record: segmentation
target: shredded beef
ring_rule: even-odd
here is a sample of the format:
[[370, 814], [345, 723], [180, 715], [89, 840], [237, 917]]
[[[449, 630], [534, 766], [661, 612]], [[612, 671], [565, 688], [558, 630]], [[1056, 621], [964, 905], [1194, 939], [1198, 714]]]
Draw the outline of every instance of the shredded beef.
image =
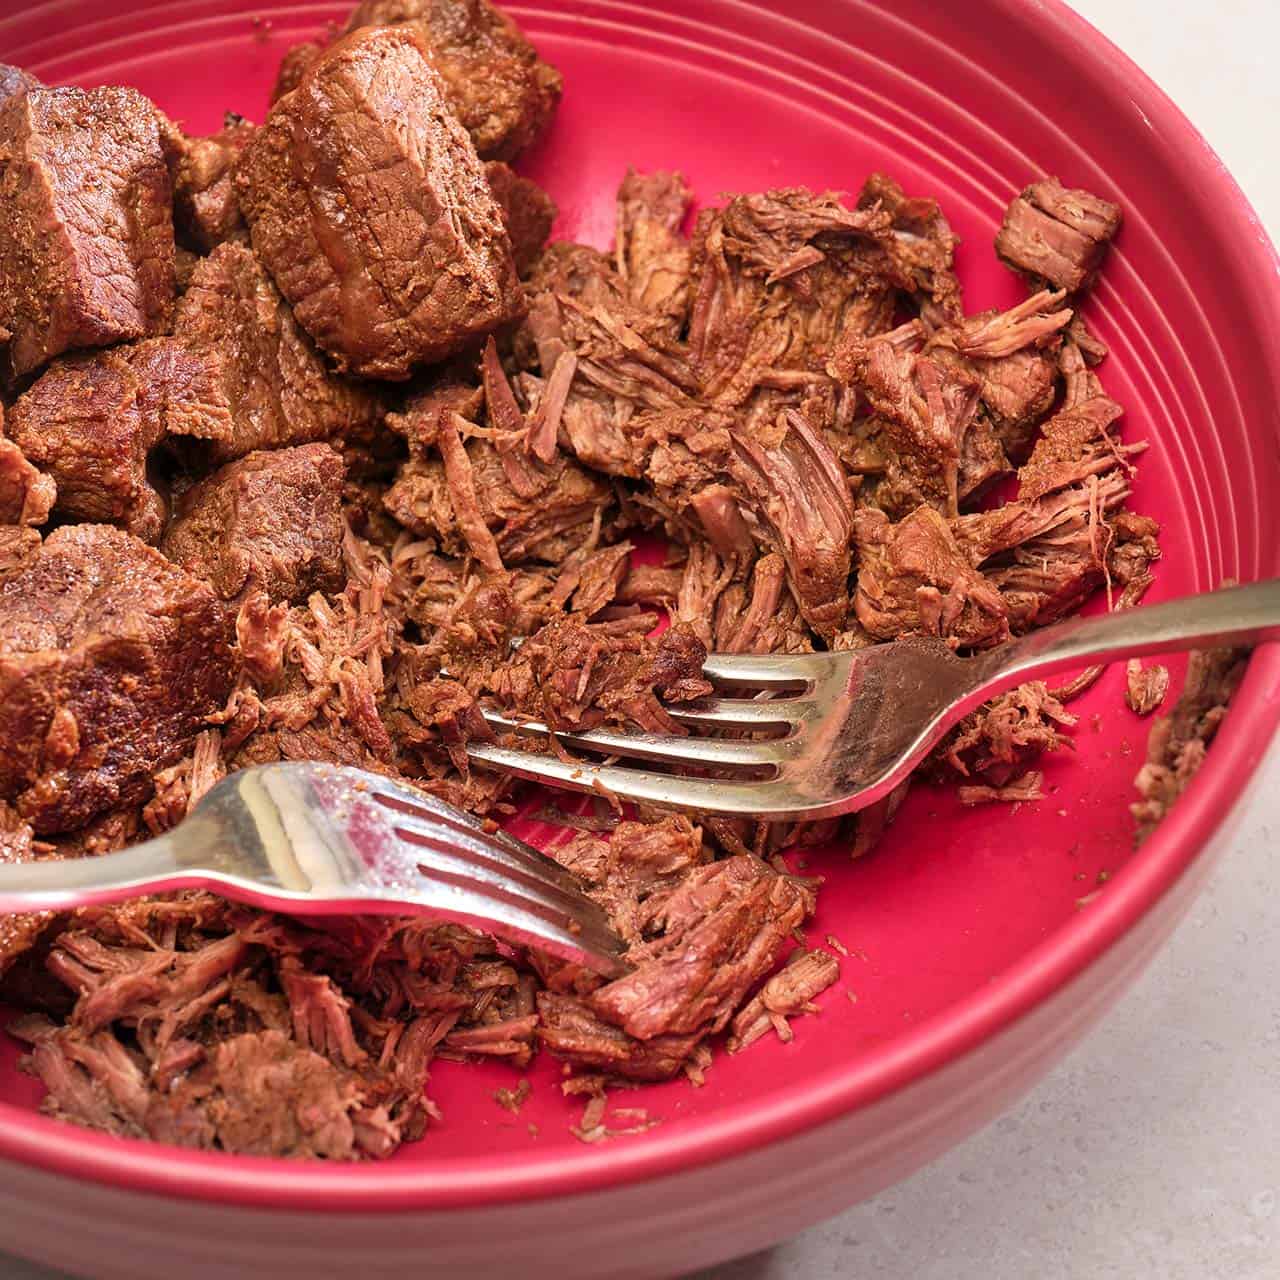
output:
[[1224, 648], [1193, 652], [1190, 656], [1183, 689], [1171, 713], [1154, 721], [1148, 739], [1146, 760], [1134, 781], [1141, 798], [1131, 806], [1137, 825], [1137, 844], [1146, 842], [1203, 764], [1208, 748], [1247, 669], [1248, 650]]
[[[1061, 617], [1102, 589], [1113, 608], [1133, 607], [1152, 581], [1159, 526], [1126, 506], [1141, 442], [1126, 442], [1097, 368], [1106, 353], [1076, 310], [1120, 221], [1114, 205], [1048, 180], [1031, 185], [1011, 206], [996, 247], [1036, 290], [1008, 311], [966, 315], [954, 263], [957, 240], [937, 202], [874, 173], [853, 201], [792, 186], [728, 197], [684, 228], [694, 195], [680, 173], [627, 171], [616, 194], [613, 249], [548, 242], [555, 204], [505, 163], [537, 138], [555, 111], [561, 80], [488, 0], [365, 0], [338, 38], [289, 50], [263, 126], [230, 115], [218, 134], [190, 139], [131, 90], [46, 90], [0, 67], [0, 314], [12, 371], [25, 374], [0, 441], [0, 860], [95, 856], [177, 828], [226, 773], [263, 762], [311, 759], [366, 768], [416, 785], [497, 823], [509, 816], [523, 784], [470, 761], [467, 744], [496, 739], [486, 711], [570, 731], [602, 727], [684, 734], [680, 708], [710, 695], [705, 654], [846, 650], [921, 635], [970, 653]], [[575, 832], [548, 850], [604, 910], [628, 951], [616, 978], [454, 925], [370, 916], [306, 924], [194, 894], [0, 921], [0, 979], [50, 1114], [103, 1131], [208, 1150], [334, 1160], [385, 1158], [439, 1117], [424, 1090], [434, 1057], [527, 1065], [541, 1048], [564, 1062], [566, 1094], [586, 1096], [583, 1142], [649, 1126], [606, 1127], [606, 1086], [704, 1075], [717, 1035], [735, 1052], [790, 1027], [841, 974], [837, 958], [802, 941], [819, 882], [787, 872], [780, 850], [840, 839], [859, 857], [879, 841], [908, 791], [908, 782], [851, 820], [787, 824], [629, 812], [606, 794], [595, 817], [549, 815]], [[1034, 682], [997, 698], [953, 729], [926, 769], [971, 804], [1041, 800], [1040, 755], [1073, 745], [1067, 699], [1097, 677], [1090, 669], [1059, 690]], [[1219, 655], [1195, 659], [1182, 701], [1154, 730], [1136, 811], [1145, 834], [1198, 766], [1244, 663]], [[1127, 698], [1144, 715], [1165, 696], [1164, 668], [1131, 666]], [[76, 292], [86, 255], [109, 251], [119, 297]], [[1003, 479], [1017, 492], [1000, 506], [987, 502]], [[669, 543], [659, 563], [644, 540], [655, 532]], [[525, 1089], [497, 1091], [514, 1109]]]

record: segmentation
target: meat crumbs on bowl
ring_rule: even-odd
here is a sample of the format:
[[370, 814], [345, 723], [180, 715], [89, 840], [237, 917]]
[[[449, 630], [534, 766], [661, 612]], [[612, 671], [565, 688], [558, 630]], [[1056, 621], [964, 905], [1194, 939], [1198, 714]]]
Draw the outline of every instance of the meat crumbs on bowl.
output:
[[[1128, 441], [1097, 371], [1106, 354], [1079, 311], [1121, 222], [1118, 206], [1045, 176], [1012, 199], [994, 249], [1027, 282], [1026, 301], [1003, 313], [967, 314], [954, 266], [956, 239], [936, 201], [874, 173], [854, 199], [793, 187], [737, 195], [698, 211], [680, 173], [621, 170], [613, 248], [549, 241], [555, 204], [510, 165], [552, 126], [562, 78], [488, 0], [368, 0], [334, 39], [288, 50], [265, 121], [230, 114], [218, 134], [192, 138], [132, 88], [48, 88], [18, 69], [0, 66], [0, 850], [8, 861], [97, 856], [174, 827], [225, 772], [265, 761], [317, 759], [381, 770], [501, 822], [525, 785], [467, 763], [466, 742], [489, 736], [482, 701], [568, 729], [608, 724], [683, 733], [668, 708], [706, 695], [705, 653], [857, 648], [923, 632], [972, 652], [1063, 617], [1100, 592], [1117, 609], [1139, 602], [1159, 554], [1157, 524], [1128, 505], [1143, 442]], [[589, 1097], [585, 1142], [649, 1127], [643, 1106], [615, 1113], [639, 1123], [608, 1129], [602, 1093], [611, 1083], [703, 1078], [715, 1056], [793, 1032], [839, 975], [843, 946], [803, 941], [821, 883], [787, 869], [781, 850], [836, 839], [865, 854], [891, 821], [904, 791], [839, 823], [768, 824], [657, 813], [563, 815], [567, 838], [548, 851], [579, 878], [629, 945], [629, 972], [613, 980], [459, 926], [414, 919], [292, 920], [191, 893], [69, 913], [0, 918], [0, 991], [52, 1115], [105, 1132], [229, 1152], [351, 1160], [387, 1156], [439, 1118], [425, 1090], [433, 1058], [499, 1057], [513, 1067], [502, 1105], [518, 1110], [535, 1053], [563, 1061], [566, 1092]], [[1039, 799], [1038, 757], [1068, 744], [1089, 671], [1059, 689], [1033, 683], [997, 699], [954, 731], [925, 770], [975, 803]], [[1154, 727], [1136, 813], [1148, 833], [1199, 765], [1242, 665], [1229, 653], [1197, 657], [1181, 704]], [[1168, 673], [1134, 667], [1129, 703], [1146, 715], [1164, 699]]]

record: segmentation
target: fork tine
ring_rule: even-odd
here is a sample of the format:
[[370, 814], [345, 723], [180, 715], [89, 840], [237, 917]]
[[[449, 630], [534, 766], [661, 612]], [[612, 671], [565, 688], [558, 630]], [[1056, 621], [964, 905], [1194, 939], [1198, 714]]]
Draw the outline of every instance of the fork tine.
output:
[[762, 701], [747, 699], [713, 699], [705, 699], [697, 706], [666, 706], [666, 710], [673, 718], [682, 723], [754, 730], [794, 726], [798, 720], [796, 712], [799, 699], [785, 699]]
[[722, 815], [777, 817], [805, 811], [797, 808], [797, 794], [794, 786], [771, 782], [735, 782], [722, 779], [701, 779], [650, 772], [630, 767], [586, 764], [563, 760], [546, 753], [528, 752], [485, 743], [468, 743], [467, 750], [471, 758], [535, 781], [550, 781], [575, 790], [598, 793], [612, 793], [622, 799]]
[[418, 834], [430, 836], [446, 829], [452, 839], [476, 841], [489, 857], [524, 874], [531, 875], [541, 882], [556, 885], [563, 893], [577, 897], [582, 891], [573, 876], [546, 854], [500, 830], [489, 832], [471, 815], [453, 810], [442, 801], [416, 792], [410, 798], [399, 788], [370, 789], [373, 798], [397, 814], [397, 821]]
[[578, 911], [573, 917], [531, 910], [516, 897], [508, 897], [498, 886], [479, 886], [467, 876], [456, 877], [447, 872], [433, 871], [431, 875], [420, 875], [405, 897], [439, 915], [457, 920], [487, 933], [497, 933], [512, 941], [533, 946], [592, 969], [608, 977], [625, 971], [622, 945], [593, 903], [593, 913]]
[[708, 654], [703, 664], [703, 673], [710, 680], [726, 683], [748, 685], [769, 689], [803, 685], [823, 678], [829, 673], [831, 665], [829, 654], [764, 655], [746, 654]]
[[393, 831], [402, 839], [413, 844], [413, 856], [423, 864], [460, 873], [471, 873], [493, 884], [519, 886], [530, 900], [562, 912], [572, 911], [581, 900], [581, 889], [563, 887], [542, 873], [518, 862], [506, 851], [475, 836], [452, 830], [445, 831], [405, 816], [394, 821]]
[[[567, 745], [603, 751], [607, 754], [696, 766], [718, 765], [737, 766], [776, 766], [791, 754], [790, 739], [751, 741], [620, 732], [609, 730], [592, 730], [579, 733], [557, 732], [557, 737]], [[550, 732], [544, 724], [514, 720], [486, 708], [482, 713], [490, 725], [501, 730], [544, 736]]]

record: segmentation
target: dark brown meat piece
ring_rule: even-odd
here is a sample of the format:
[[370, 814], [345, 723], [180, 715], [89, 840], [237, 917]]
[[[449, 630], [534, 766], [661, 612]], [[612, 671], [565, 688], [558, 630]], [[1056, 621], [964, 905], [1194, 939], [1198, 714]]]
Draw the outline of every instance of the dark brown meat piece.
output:
[[1126, 665], [1126, 703], [1137, 715], [1149, 715], [1161, 705], [1167, 692], [1170, 678], [1168, 668], [1158, 664], [1145, 667], [1140, 659], [1130, 659]]
[[953, 268], [955, 247], [958, 241], [937, 202], [929, 197], [908, 197], [897, 182], [883, 173], [874, 173], [865, 182], [857, 201], [858, 209], [882, 211], [890, 216], [889, 232], [877, 239], [883, 257], [880, 268], [883, 276], [927, 312], [936, 317], [958, 318], [962, 313], [961, 289]]
[[660, 1035], [641, 1041], [603, 1020], [579, 997], [541, 990], [536, 996], [539, 1016], [538, 1039], [551, 1053], [577, 1067], [635, 1081], [658, 1081], [668, 1079], [679, 1072], [703, 1036], [700, 1032], [682, 1035]]
[[663, 701], [681, 703], [708, 695], [712, 689], [701, 673], [706, 648], [687, 629], [675, 626], [657, 638], [619, 630], [611, 624], [589, 624], [569, 619], [549, 623], [526, 640], [514, 657], [495, 669], [477, 671], [475, 677], [506, 707], [557, 728], [587, 728], [608, 724], [627, 724], [658, 733], [685, 732], [664, 708]]
[[864, 342], [859, 339], [843, 344], [831, 365], [832, 373], [863, 391], [873, 415], [859, 424], [864, 442], [852, 462], [854, 469], [868, 477], [860, 496], [895, 518], [904, 516], [925, 503], [949, 519], [958, 513], [960, 447], [974, 420], [981, 388], [977, 378], [959, 365], [920, 354], [921, 329], [917, 321]]
[[231, 429], [212, 439], [202, 452], [213, 461], [228, 461], [253, 451], [334, 438], [360, 437], [369, 433], [381, 419], [381, 404], [374, 391], [331, 374], [309, 340], [299, 329], [292, 314], [251, 250], [243, 245], [226, 242], [198, 264], [177, 312], [176, 333], [192, 346], [215, 353], [224, 367], [222, 386], [231, 414]]
[[18, 67], [0, 62], [0, 108], [11, 98], [30, 89], [43, 87], [41, 82], [35, 77]]
[[1029, 186], [1011, 202], [995, 242], [996, 252], [1010, 267], [1037, 283], [1044, 281], [1054, 288], [1077, 292], [1087, 287], [1095, 276], [1121, 221], [1121, 207], [1082, 190], [1065, 189], [1057, 178], [1048, 178]]
[[522, 177], [502, 161], [491, 161], [485, 165], [485, 174], [491, 190], [499, 206], [512, 247], [513, 258], [518, 272], [522, 277], [528, 273], [544, 249], [557, 215], [557, 207], [549, 195], [532, 180]]
[[174, 221], [180, 237], [194, 249], [206, 254], [223, 241], [231, 239], [247, 240], [247, 232], [234, 191], [232, 174], [236, 161], [255, 132], [255, 125], [239, 117], [230, 116], [223, 129], [209, 136], [184, 138], [173, 174]]
[[363, 27], [406, 23], [413, 27], [443, 83], [449, 108], [468, 132], [479, 155], [485, 159], [511, 160], [540, 136], [552, 120], [562, 92], [562, 80], [556, 69], [542, 62], [513, 19], [486, 0], [365, 0], [354, 9], [345, 28], [348, 33]]
[[385, 507], [400, 523], [421, 537], [436, 537], [445, 553], [458, 556], [472, 548], [462, 515], [491, 532], [502, 563], [513, 565], [532, 560], [558, 563], [585, 541], [600, 513], [613, 505], [608, 483], [559, 453], [547, 466], [508, 446], [498, 447], [486, 440], [474, 439], [465, 442], [464, 454], [471, 478], [465, 485], [450, 477], [450, 466], [438, 456], [407, 461], [384, 496]]
[[1061, 731], [1074, 725], [1076, 720], [1049, 691], [1043, 682], [1035, 681], [1001, 695], [962, 721], [938, 750], [935, 758], [944, 762], [962, 777], [989, 776], [999, 784], [1024, 772], [1027, 762], [1044, 751], [1054, 751], [1071, 744], [1071, 740]]
[[28, 526], [8, 525], [0, 525], [0, 581], [6, 580], [20, 569], [41, 544], [41, 536], [37, 530]]
[[854, 509], [846, 475], [824, 439], [799, 412], [786, 410], [771, 438], [753, 439], [743, 434], [734, 435], [732, 472], [770, 529], [787, 566], [790, 585], [807, 623], [826, 639], [843, 628], [848, 612], [848, 582], [851, 566]]
[[4, 436], [5, 414], [0, 406], [0, 526], [33, 526], [45, 523], [56, 499], [56, 486], [51, 477], [41, 472], [27, 459], [18, 445]]
[[106, 87], [86, 91], [76, 88], [34, 89], [9, 99], [0, 112], [0, 329], [8, 330], [7, 365], [14, 376], [30, 372], [54, 356], [73, 348], [101, 346], [165, 331], [171, 319], [174, 294], [174, 248], [170, 180], [154, 107], [132, 88]]
[[521, 313], [523, 301], [502, 216], [471, 143], [449, 110], [425, 48], [410, 26], [361, 29], [334, 45], [309, 70], [296, 90], [279, 101], [246, 149], [236, 170], [237, 194], [257, 252], [302, 325], [345, 372], [404, 380], [416, 366], [448, 357]]
[[324, 46], [313, 42], [307, 42], [289, 47], [281, 61], [270, 97], [270, 103], [273, 107], [275, 103], [298, 87], [306, 73], [323, 54]]
[[26, 564], [0, 587], [0, 792], [39, 833], [69, 830], [110, 809], [144, 796], [155, 770], [181, 756], [205, 717], [223, 704], [232, 685], [231, 619], [207, 585], [188, 575], [130, 535], [108, 526], [84, 525], [55, 530]]
[[272, 599], [301, 603], [314, 591], [335, 592], [346, 582], [342, 556], [343, 522], [340, 503], [345, 468], [340, 455], [327, 444], [317, 443], [267, 452], [256, 452], [221, 468], [182, 495], [160, 546], [162, 552], [192, 575], [208, 580], [221, 598], [229, 600], [260, 589]]
[[1006, 608], [999, 591], [977, 571], [956, 540], [946, 521], [933, 509], [923, 505], [893, 526], [882, 513], [872, 508], [859, 509], [855, 522], [859, 562], [855, 608], [859, 623], [875, 640], [891, 640], [907, 634], [921, 633], [941, 636], [970, 647], [991, 645], [1009, 637]]
[[799, 886], [756, 858], [741, 856], [710, 863], [693, 871], [654, 911], [655, 938], [631, 947], [627, 957], [634, 970], [594, 991], [586, 1001], [595, 1013], [639, 1039], [722, 1030], [754, 984], [774, 967], [782, 944], [810, 913], [811, 902]]
[[[54, 912], [28, 912], [0, 915], [0, 980], [17, 960], [34, 946], [56, 918]], [[8, 804], [0, 801], [0, 865], [36, 861], [37, 855], [32, 843], [34, 834], [30, 825]]]
[[169, 338], [157, 338], [104, 351], [63, 357], [53, 362], [16, 403], [8, 416], [12, 436], [28, 458], [46, 470], [57, 483], [56, 513], [76, 520], [117, 523], [148, 543], [158, 539], [167, 517], [167, 499], [154, 482], [149, 463], [154, 449], [166, 437], [183, 436], [205, 439], [224, 437], [231, 431], [231, 415], [223, 382], [221, 358]]
[[637, 173], [633, 168], [622, 182], [617, 195], [616, 250], [617, 267], [631, 303], [640, 310], [668, 320], [672, 337], [679, 337], [688, 315], [691, 250], [680, 230], [693, 196], [682, 174], [674, 172]]
[[831, 193], [817, 195], [802, 187], [734, 197], [723, 209], [706, 210], [699, 216], [692, 242], [693, 298], [689, 330], [690, 351], [704, 398], [725, 406], [744, 406], [758, 390], [795, 391], [826, 382], [826, 365], [841, 339], [862, 338], [887, 328], [892, 315], [892, 288], [884, 279], [881, 243], [892, 236], [891, 215], [877, 205], [850, 211]]
[[1148, 739], [1146, 760], [1134, 781], [1141, 799], [1130, 807], [1137, 822], [1136, 844], [1142, 844], [1154, 831], [1203, 764], [1208, 748], [1247, 669], [1249, 650], [1222, 648], [1191, 653], [1182, 691], [1171, 713], [1154, 721]]

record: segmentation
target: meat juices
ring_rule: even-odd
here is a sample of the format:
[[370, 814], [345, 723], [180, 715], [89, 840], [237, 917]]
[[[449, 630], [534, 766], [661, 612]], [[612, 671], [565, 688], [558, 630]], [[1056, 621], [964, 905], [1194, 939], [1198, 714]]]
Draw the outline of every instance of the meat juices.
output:
[[296, 89], [278, 102], [244, 153], [236, 172], [237, 195], [250, 228], [254, 248], [292, 308], [299, 323], [344, 372], [385, 379], [404, 379], [421, 364], [443, 360], [521, 313], [523, 302], [506, 228], [471, 141], [447, 107], [442, 84], [419, 37], [407, 26], [361, 29], [333, 46], [309, 69]]
[[340, 503], [344, 467], [341, 457], [327, 444], [319, 443], [271, 451], [255, 452], [214, 472], [182, 495], [159, 547], [163, 554], [195, 576], [209, 582], [220, 597], [229, 601], [251, 590], [262, 590], [272, 599], [300, 603], [314, 591], [336, 592], [345, 582], [342, 554], [343, 522]]
[[66, 350], [104, 345], [163, 332], [171, 319], [174, 294], [174, 250], [170, 182], [155, 108], [137, 91], [119, 87], [32, 89], [9, 98], [0, 111], [0, 328], [7, 331], [7, 366], [13, 377], [28, 373]]
[[221, 707], [232, 687], [231, 618], [207, 585], [174, 566], [126, 532], [105, 525], [82, 525], [55, 530], [0, 591], [0, 793], [39, 834], [72, 830], [101, 813], [146, 796], [154, 771], [185, 751], [206, 716]]

